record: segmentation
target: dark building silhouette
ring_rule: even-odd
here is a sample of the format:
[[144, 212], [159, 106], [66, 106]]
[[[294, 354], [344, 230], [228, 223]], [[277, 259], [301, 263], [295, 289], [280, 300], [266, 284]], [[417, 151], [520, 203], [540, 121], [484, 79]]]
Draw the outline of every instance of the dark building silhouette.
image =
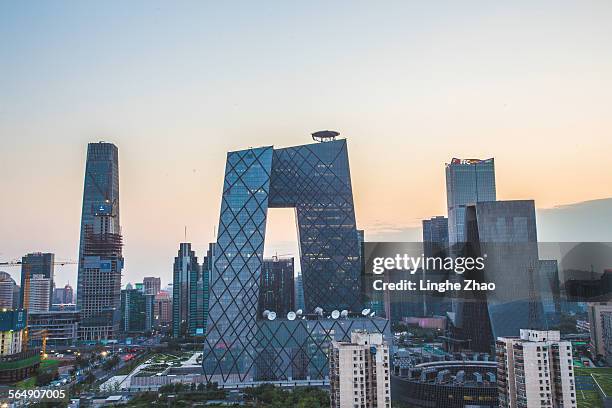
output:
[[290, 311], [295, 311], [294, 271], [294, 258], [284, 258], [273, 257], [264, 260], [261, 273], [259, 287], [259, 301], [258, 308], [260, 318], [265, 310], [273, 311], [280, 316], [285, 316]]

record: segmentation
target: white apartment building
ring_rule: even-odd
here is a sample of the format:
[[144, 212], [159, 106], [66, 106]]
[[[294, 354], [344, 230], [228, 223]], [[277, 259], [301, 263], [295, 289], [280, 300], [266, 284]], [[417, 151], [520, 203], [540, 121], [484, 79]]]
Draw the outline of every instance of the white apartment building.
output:
[[572, 350], [571, 341], [560, 341], [560, 333], [556, 331], [526, 330], [520, 329], [520, 337], [499, 337], [496, 342], [496, 351], [498, 363], [498, 370], [497, 379], [499, 398], [499, 406], [503, 408], [533, 408], [537, 407], [566, 408], [576, 408], [576, 391], [572, 360]]
[[45, 278], [44, 275], [34, 274], [29, 281], [29, 298], [27, 302], [27, 306], [24, 302], [24, 307], [30, 312], [48, 312], [50, 308], [52, 288], [52, 280], [49, 278]]
[[329, 357], [331, 408], [391, 408], [389, 356], [389, 348], [387, 343], [383, 341], [383, 336], [379, 333], [369, 333], [365, 331], [354, 331], [351, 335], [351, 342], [341, 342], [333, 341]]
[[588, 304], [588, 315], [590, 326], [591, 344], [593, 345], [594, 357], [598, 355], [605, 355], [606, 353], [602, 314], [606, 312], [612, 312], [612, 302], [596, 302]]

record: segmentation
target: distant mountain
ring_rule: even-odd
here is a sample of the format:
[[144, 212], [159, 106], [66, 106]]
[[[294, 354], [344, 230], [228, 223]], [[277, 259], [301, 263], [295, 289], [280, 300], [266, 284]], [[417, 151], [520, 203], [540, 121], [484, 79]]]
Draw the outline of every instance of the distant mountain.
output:
[[612, 242], [612, 198], [587, 201], [545, 209], [537, 209], [538, 238], [539, 242]]

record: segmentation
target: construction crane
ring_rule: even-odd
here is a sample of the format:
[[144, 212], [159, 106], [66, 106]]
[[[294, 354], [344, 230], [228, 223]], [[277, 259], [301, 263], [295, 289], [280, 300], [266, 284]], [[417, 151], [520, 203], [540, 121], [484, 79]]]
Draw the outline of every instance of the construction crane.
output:
[[[21, 266], [24, 263], [21, 261], [11, 261], [7, 262], [0, 262], [0, 267], [4, 266], [9, 267]], [[52, 266], [57, 266], [74, 265], [79, 263], [75, 261], [74, 261], [54, 261]]]

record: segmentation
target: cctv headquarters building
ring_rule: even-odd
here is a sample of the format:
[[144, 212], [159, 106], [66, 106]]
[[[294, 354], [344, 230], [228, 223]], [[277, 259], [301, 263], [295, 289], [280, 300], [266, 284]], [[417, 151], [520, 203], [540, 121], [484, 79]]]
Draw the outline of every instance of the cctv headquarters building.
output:
[[[214, 265], [210, 280], [210, 304], [202, 365], [207, 379], [223, 384], [268, 381], [326, 380], [328, 373], [326, 352], [332, 340], [348, 340], [352, 330], [361, 329], [377, 332], [389, 332], [387, 319], [362, 314], [360, 245], [357, 234], [346, 139], [336, 139], [337, 132], [325, 131], [313, 134], [316, 143], [286, 148], [276, 149], [270, 146], [230, 152], [227, 156]], [[294, 208], [296, 213], [305, 309], [293, 311], [284, 316], [271, 311], [258, 315], [259, 282], [262, 269], [268, 208]]]

